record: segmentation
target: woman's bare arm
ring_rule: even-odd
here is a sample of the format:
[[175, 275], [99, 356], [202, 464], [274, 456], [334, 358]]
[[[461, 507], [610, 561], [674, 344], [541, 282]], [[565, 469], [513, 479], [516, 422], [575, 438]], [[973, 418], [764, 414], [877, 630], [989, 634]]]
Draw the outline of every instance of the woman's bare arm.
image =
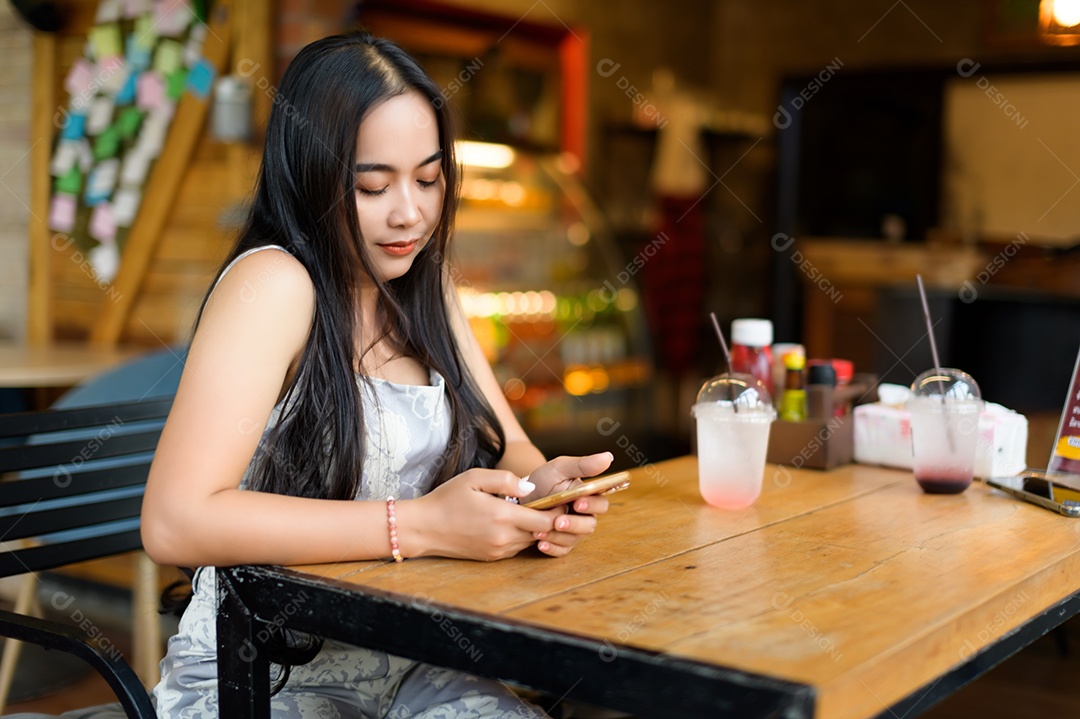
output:
[[[317, 500], [238, 490], [239, 482], [253, 455], [288, 372], [306, 342], [315, 307], [312, 284], [303, 266], [287, 253], [267, 249], [244, 258], [226, 274], [209, 300], [191, 347], [173, 407], [162, 434], [151, 469], [143, 506], [142, 537], [147, 552], [158, 563], [188, 566], [252, 563], [291, 564], [360, 560], [390, 556], [385, 503]], [[478, 470], [440, 495], [443, 502], [454, 500], [459, 512], [474, 515], [457, 519], [435, 503], [412, 500], [397, 503], [402, 547], [414, 555], [437, 553], [450, 536], [467, 535], [448, 549], [461, 556], [499, 557], [500, 547], [523, 546], [550, 522], [493, 497], [495, 493], [517, 494], [517, 477], [508, 472]], [[479, 515], [495, 528], [486, 534], [463, 532]], [[424, 530], [438, 523], [439, 535]]]

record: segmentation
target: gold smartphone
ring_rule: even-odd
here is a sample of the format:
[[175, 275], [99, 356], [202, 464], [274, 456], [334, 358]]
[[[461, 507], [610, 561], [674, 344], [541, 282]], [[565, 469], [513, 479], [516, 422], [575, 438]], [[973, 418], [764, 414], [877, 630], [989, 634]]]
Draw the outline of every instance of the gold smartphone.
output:
[[1016, 497], [1069, 517], [1080, 517], [1080, 489], [1054, 481], [1054, 477], [1043, 472], [1034, 470], [1025, 470], [1025, 472], [1013, 477], [986, 478], [985, 482], [988, 486], [1001, 490]]
[[532, 501], [522, 506], [537, 509], [546, 509], [570, 502], [579, 497], [600, 494], [608, 494], [626, 489], [630, 484], [630, 472], [623, 471], [610, 475], [585, 481], [571, 488]]

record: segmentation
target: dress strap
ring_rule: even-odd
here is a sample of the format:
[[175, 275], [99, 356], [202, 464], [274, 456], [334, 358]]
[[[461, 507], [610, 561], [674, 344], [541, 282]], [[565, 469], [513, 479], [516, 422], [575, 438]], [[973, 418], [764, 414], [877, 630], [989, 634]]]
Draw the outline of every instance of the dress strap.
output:
[[215, 281], [210, 293], [211, 296], [219, 283], [224, 277], [238, 262], [246, 257], [262, 250], [275, 249], [288, 253], [288, 250], [282, 246], [271, 244], [252, 248], [243, 252], [231, 261], [220, 274]]

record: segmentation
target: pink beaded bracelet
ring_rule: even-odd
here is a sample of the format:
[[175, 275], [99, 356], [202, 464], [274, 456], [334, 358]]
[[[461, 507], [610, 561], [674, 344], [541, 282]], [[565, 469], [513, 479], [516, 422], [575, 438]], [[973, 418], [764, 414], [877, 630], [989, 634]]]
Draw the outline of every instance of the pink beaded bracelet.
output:
[[396, 516], [395, 515], [395, 498], [391, 496], [387, 500], [387, 516], [391, 553], [395, 562], [401, 563], [404, 558], [400, 552], [398, 541]]

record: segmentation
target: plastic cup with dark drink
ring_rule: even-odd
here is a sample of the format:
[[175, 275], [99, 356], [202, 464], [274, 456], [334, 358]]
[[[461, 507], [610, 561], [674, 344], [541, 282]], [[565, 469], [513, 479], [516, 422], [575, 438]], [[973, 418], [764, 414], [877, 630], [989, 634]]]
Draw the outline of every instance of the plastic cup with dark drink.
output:
[[960, 493], [970, 485], [974, 476], [979, 417], [984, 405], [978, 385], [970, 375], [957, 369], [943, 368], [924, 372], [913, 382], [907, 407], [909, 411], [914, 455], [914, 476], [926, 493], [944, 494]]

